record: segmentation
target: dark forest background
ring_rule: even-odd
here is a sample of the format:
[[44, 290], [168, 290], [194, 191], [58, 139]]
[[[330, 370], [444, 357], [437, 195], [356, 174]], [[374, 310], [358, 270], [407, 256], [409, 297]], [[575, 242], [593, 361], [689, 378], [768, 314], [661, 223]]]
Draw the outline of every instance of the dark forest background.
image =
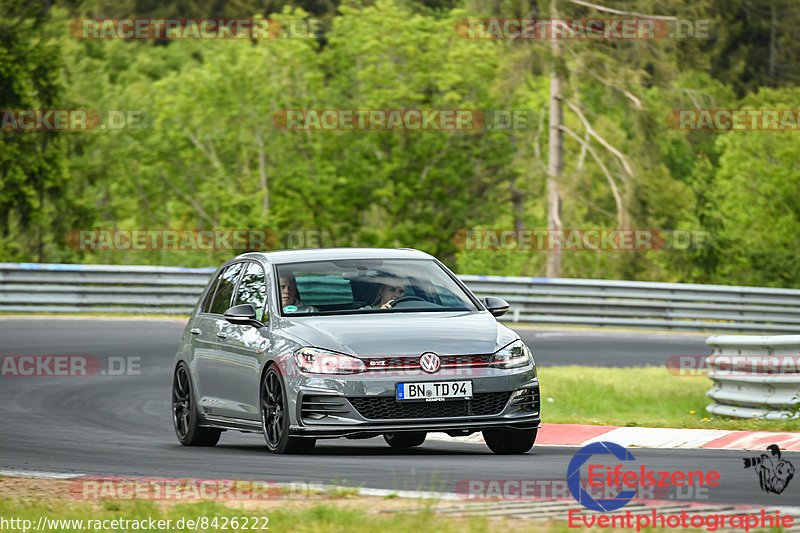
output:
[[[0, 261], [150, 264], [206, 266], [219, 264], [230, 252], [86, 252], [69, 248], [66, 237], [73, 229], [240, 228], [319, 232], [323, 246], [415, 247], [439, 256], [459, 273], [541, 276], [546, 274], [546, 251], [459, 251], [452, 236], [463, 228], [547, 228], [548, 126], [553, 65], [563, 82], [563, 169], [558, 180], [563, 228], [639, 228], [709, 232], [711, 245], [698, 251], [563, 252], [559, 276], [800, 287], [800, 131], [687, 132], [668, 128], [666, 118], [671, 109], [702, 108], [800, 109], [800, 4], [787, 0], [641, 0], [588, 3], [563, 0], [380, 0], [373, 2], [306, 0], [47, 2], [6, 0], [0, 4], [0, 104], [3, 109], [142, 110], [147, 118], [144, 129], [80, 132], [0, 132]], [[470, 17], [609, 17], [605, 9], [710, 22], [709, 38], [626, 41], [560, 41], [558, 58], [550, 41], [465, 40], [454, 31], [459, 20]], [[533, 116], [528, 129], [468, 132], [283, 132], [272, 123], [276, 110], [305, 109], [525, 109]], [[69, 32], [69, 22], [78, 17], [227, 18], [259, 16], [281, 20], [322, 19], [324, 34], [314, 39], [136, 41], [75, 39]]]

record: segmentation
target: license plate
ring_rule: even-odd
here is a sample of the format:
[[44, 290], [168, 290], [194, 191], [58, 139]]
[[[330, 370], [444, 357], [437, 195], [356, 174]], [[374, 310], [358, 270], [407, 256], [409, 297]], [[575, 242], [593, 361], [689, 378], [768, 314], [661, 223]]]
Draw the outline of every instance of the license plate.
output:
[[445, 382], [403, 383], [398, 383], [396, 387], [396, 400], [401, 401], [413, 400], [420, 401], [444, 401], [450, 399], [472, 398], [472, 385], [471, 381], [448, 381]]

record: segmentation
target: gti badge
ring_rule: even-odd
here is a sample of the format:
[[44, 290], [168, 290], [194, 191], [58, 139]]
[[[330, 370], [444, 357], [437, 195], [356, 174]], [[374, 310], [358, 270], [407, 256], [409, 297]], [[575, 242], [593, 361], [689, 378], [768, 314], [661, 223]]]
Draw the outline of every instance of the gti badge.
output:
[[420, 360], [420, 365], [423, 370], [428, 373], [434, 373], [438, 372], [441, 366], [441, 362], [439, 356], [432, 352], [426, 352], [421, 355]]

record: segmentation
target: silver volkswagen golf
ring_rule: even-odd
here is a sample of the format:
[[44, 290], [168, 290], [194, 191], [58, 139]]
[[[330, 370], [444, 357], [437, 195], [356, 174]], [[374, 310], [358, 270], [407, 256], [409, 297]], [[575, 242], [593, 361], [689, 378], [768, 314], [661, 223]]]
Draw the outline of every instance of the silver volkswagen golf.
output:
[[481, 431], [489, 448], [497, 454], [523, 454], [533, 447], [539, 425], [539, 385], [532, 353], [515, 332], [495, 320], [510, 307], [500, 298], [478, 299], [450, 270], [429, 254], [409, 249], [321, 249], [243, 254], [224, 263], [213, 276], [192, 313], [175, 360], [172, 392], [173, 420], [178, 440], [185, 445], [214, 446], [225, 429], [263, 433], [268, 449], [276, 453], [309, 453], [319, 438], [368, 438], [382, 435], [390, 446], [403, 449], [423, 444], [428, 432], [445, 432], [453, 437]]

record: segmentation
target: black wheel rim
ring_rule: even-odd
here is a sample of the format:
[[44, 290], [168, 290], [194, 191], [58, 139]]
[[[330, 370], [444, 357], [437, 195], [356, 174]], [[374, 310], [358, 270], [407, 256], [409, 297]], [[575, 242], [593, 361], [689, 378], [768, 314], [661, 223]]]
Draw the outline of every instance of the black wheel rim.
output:
[[280, 378], [275, 372], [269, 371], [264, 381], [264, 389], [262, 395], [262, 414], [265, 438], [268, 444], [271, 448], [277, 448], [282, 438], [285, 412], [283, 401], [283, 392]]
[[176, 431], [178, 435], [181, 439], [185, 438], [189, 430], [189, 420], [191, 409], [191, 394], [188, 373], [185, 367], [179, 366], [174, 375], [172, 401], [173, 399], [173, 420]]

